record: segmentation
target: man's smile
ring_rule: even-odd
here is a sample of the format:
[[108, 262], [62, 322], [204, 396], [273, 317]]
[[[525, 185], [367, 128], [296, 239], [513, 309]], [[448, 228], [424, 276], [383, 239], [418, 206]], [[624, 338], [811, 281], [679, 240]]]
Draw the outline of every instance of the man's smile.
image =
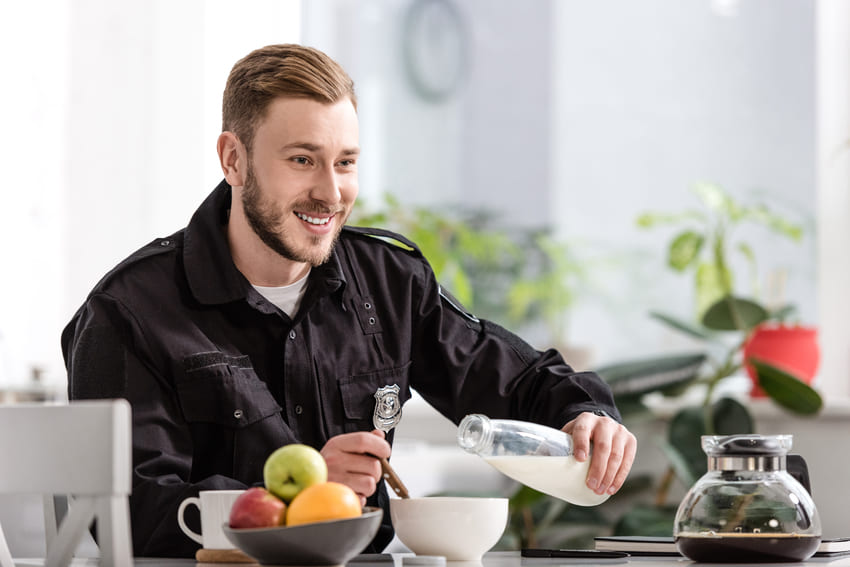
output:
[[296, 212], [295, 211], [295, 215], [302, 220], [308, 223], [315, 225], [324, 225], [330, 222], [334, 215], [323, 217], [316, 217], [310, 216], [304, 213]]

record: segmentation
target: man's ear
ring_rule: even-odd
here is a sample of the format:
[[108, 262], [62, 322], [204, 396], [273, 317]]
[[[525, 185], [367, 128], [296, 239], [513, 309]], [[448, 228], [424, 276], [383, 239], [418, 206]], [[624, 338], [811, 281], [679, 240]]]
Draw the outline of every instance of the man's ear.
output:
[[233, 187], [240, 187], [244, 185], [245, 178], [245, 174], [247, 170], [247, 153], [245, 147], [239, 139], [233, 132], [226, 131], [221, 133], [217, 141], [217, 151], [224, 176], [229, 185]]

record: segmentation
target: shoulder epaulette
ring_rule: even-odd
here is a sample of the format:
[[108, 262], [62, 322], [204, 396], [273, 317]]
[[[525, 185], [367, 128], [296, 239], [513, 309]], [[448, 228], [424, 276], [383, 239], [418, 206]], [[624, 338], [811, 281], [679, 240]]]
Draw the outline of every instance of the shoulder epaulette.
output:
[[399, 234], [389, 230], [372, 227], [351, 226], [347, 225], [342, 228], [345, 231], [361, 235], [372, 237], [405, 250], [415, 252], [421, 256], [422, 253], [418, 246], [410, 240]]
[[146, 258], [172, 251], [179, 245], [182, 240], [182, 231], [168, 237], [162, 238], [157, 238], [140, 248], [123, 260], [104, 275], [94, 287], [92, 293], [103, 288], [106, 284], [118, 274], [128, 267]]

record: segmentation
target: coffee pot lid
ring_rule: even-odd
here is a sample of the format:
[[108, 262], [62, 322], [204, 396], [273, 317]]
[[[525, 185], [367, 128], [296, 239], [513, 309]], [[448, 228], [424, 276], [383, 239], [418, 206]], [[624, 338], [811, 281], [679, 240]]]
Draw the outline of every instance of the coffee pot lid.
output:
[[701, 436], [703, 450], [710, 456], [753, 456], [757, 457], [780, 456], [785, 456], [792, 447], [792, 435], [769, 435], [747, 434], [745, 435], [710, 436]]
[[701, 440], [703, 449], [708, 456], [708, 471], [778, 471], [785, 470], [786, 456], [791, 447], [793, 437], [789, 435], [774, 435], [770, 436], [751, 434], [746, 435], [712, 436], [702, 436]]

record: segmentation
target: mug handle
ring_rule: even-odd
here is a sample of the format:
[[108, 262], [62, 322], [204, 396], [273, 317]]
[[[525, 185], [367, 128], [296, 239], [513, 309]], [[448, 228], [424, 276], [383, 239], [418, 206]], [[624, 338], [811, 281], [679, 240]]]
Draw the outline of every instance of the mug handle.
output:
[[197, 497], [190, 497], [183, 500], [180, 504], [177, 512], [179, 528], [190, 538], [203, 546], [203, 540], [201, 535], [195, 532], [190, 528], [187, 525], [184, 520], [184, 512], [187, 506], [191, 504], [195, 505], [200, 511], [200, 499]]

